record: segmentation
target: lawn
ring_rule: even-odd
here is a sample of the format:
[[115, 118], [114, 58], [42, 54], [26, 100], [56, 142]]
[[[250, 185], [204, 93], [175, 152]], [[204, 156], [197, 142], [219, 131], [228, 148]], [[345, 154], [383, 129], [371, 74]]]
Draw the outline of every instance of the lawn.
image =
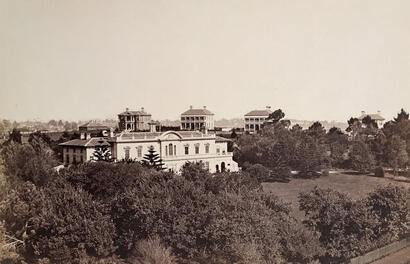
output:
[[385, 186], [390, 184], [398, 186], [402, 186], [406, 188], [410, 188], [410, 179], [402, 177], [397, 177], [387, 174], [384, 178], [380, 178], [369, 175], [356, 175], [339, 172], [335, 173], [332, 173], [328, 176], [323, 176], [316, 179], [293, 179], [288, 183], [281, 183], [277, 182], [273, 183], [263, 183], [263, 188], [265, 192], [269, 192], [275, 194], [284, 201], [290, 204], [294, 214], [297, 217], [303, 217], [303, 213], [298, 210], [298, 194], [301, 192], [310, 191], [316, 186], [323, 188], [330, 188], [347, 194], [354, 199], [359, 199], [363, 197], [368, 193], [374, 190], [379, 186]]

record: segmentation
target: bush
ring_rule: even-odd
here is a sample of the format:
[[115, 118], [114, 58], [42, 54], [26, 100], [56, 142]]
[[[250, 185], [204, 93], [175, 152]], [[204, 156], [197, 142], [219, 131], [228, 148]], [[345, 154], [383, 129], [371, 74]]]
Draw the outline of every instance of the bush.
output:
[[68, 185], [60, 186], [49, 186], [42, 188], [27, 183], [10, 193], [9, 197], [2, 203], [0, 217], [5, 220], [7, 230], [18, 239], [23, 240], [25, 245], [21, 253], [30, 263], [34, 260], [47, 258], [52, 263], [76, 263], [82, 256], [87, 255], [99, 258], [111, 255], [115, 249], [113, 243], [115, 232], [114, 226], [107, 214], [106, 208], [101, 204], [92, 200], [90, 195], [80, 189], [76, 189]]
[[321, 171], [321, 175], [324, 176], [329, 176], [330, 174], [328, 169], [324, 169]]
[[381, 167], [376, 167], [375, 170], [375, 176], [378, 177], [384, 177], [384, 169]]
[[155, 237], [140, 241], [136, 245], [136, 256], [130, 259], [130, 263], [135, 264], [172, 264], [176, 263], [176, 257], [172, 254], [170, 249], [163, 246], [159, 238]]

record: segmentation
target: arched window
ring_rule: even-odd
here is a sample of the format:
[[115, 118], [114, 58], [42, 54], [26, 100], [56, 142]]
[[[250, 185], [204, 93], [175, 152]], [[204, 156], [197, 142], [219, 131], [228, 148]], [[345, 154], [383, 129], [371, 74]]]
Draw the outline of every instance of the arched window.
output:
[[174, 155], [178, 154], [177, 153], [176, 149], [176, 145], [174, 145]]
[[169, 155], [172, 156], [173, 156], [173, 146], [171, 142], [169, 145]]
[[165, 155], [168, 156], [168, 146], [165, 146]]

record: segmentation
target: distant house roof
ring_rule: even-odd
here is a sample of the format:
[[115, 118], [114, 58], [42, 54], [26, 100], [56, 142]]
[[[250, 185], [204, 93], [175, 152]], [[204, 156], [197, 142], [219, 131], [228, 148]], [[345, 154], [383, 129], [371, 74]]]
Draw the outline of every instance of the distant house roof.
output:
[[79, 126], [80, 131], [81, 130], [94, 130], [109, 129], [109, 127], [101, 124], [94, 121], [91, 121]]
[[182, 113], [181, 115], [214, 115], [213, 113], [205, 108], [201, 109], [194, 109], [192, 108]]
[[135, 111], [129, 110], [128, 109], [127, 107], [126, 111], [123, 112], [117, 115], [128, 115], [133, 116], [131, 115], [147, 116], [151, 116], [151, 114], [150, 114], [146, 112], [145, 112], [143, 108], [139, 111]]
[[214, 141], [219, 142], [232, 142], [232, 140], [230, 139], [218, 136], [216, 136], [216, 140]]
[[358, 117], [359, 121], [360, 120], [364, 119], [366, 116], [370, 116], [373, 120], [380, 121], [382, 121], [386, 119], [384, 118], [379, 114], [369, 114], [365, 113]]
[[270, 116], [268, 115], [272, 113], [273, 112], [267, 109], [263, 109], [265, 110], [253, 110], [249, 112], [246, 114], [244, 115], [247, 116]]
[[210, 137], [212, 135], [206, 135], [198, 131], [169, 131], [165, 132], [124, 132], [117, 136], [113, 138], [111, 138], [107, 141], [114, 142], [119, 142], [125, 140], [136, 140], [151, 139], [153, 140], [160, 139], [161, 136], [168, 134], [174, 134], [179, 136], [183, 139], [198, 138], [206, 137]]
[[68, 146], [87, 147], [106, 146], [110, 146], [110, 145], [105, 138], [100, 138], [102, 137], [98, 138], [91, 138], [86, 140], [82, 139], [76, 139], [72, 140], [59, 144], [61, 146]]

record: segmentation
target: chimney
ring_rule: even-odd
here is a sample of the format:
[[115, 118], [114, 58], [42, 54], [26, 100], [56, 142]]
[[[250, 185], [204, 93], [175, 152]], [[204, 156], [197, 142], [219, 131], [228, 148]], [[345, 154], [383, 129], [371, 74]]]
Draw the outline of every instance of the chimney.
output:
[[151, 122], [149, 123], [150, 131], [151, 132], [157, 132], [157, 129], [156, 122]]
[[379, 110], [377, 110], [377, 114], [380, 114], [382, 112]]
[[80, 135], [80, 139], [83, 140], [85, 139], [85, 134], [83, 131]]
[[114, 130], [111, 128], [110, 127], [109, 135], [112, 139], [114, 136]]
[[365, 111], [361, 111], [361, 113], [363, 116], [366, 112]]
[[127, 106], [126, 109], [127, 113], [129, 110], [129, 108]]
[[144, 112], [144, 107], [141, 107], [141, 111]]
[[269, 110], [271, 109], [271, 106], [266, 106], [266, 109]]
[[203, 109], [206, 109], [206, 106], [203, 106]]
[[194, 106], [190, 105], [190, 109], [193, 109], [193, 107]]
[[91, 134], [90, 133], [86, 133], [86, 140], [92, 139], [91, 138]]

